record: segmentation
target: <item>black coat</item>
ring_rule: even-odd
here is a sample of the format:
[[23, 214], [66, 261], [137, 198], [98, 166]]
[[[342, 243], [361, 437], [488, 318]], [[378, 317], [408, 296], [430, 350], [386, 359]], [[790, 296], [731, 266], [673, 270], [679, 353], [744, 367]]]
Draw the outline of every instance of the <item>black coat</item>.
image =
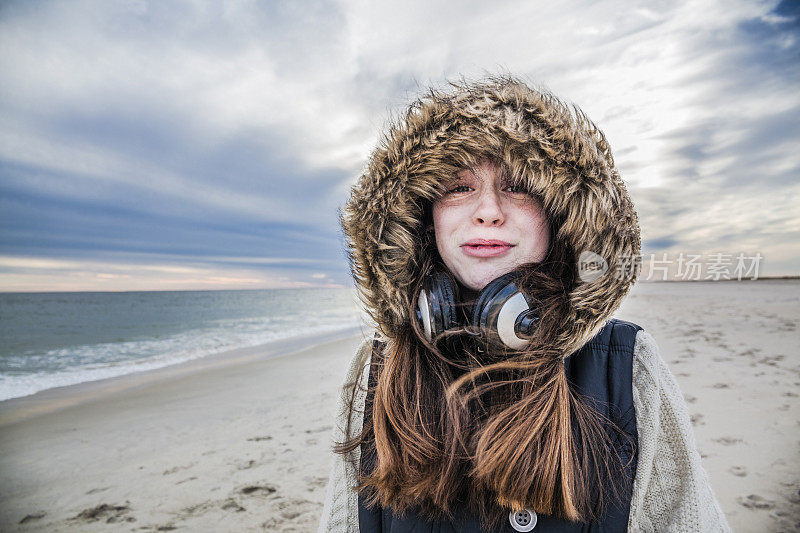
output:
[[[633, 403], [632, 367], [634, 346], [637, 332], [642, 328], [635, 324], [612, 318], [596, 336], [577, 351], [564, 360], [566, 374], [572, 386], [592, 400], [599, 413], [609, 419], [629, 437], [630, 441], [609, 430], [616, 450], [626, 467], [625, 474], [628, 482], [621, 499], [608, 506], [605, 514], [598, 523], [575, 523], [540, 514], [535, 515], [536, 523], [533, 532], [623, 532], [627, 530], [632, 485], [636, 470], [637, 446], [629, 443], [638, 443], [635, 411]], [[400, 518], [390, 510], [379, 506], [369, 509], [365, 507], [363, 496], [359, 494], [359, 528], [362, 533], [458, 532], [469, 533], [489, 533], [482, 529], [478, 520], [468, 509], [457, 510], [453, 521], [439, 520], [434, 522], [426, 519], [412, 509]], [[526, 516], [509, 519], [498, 532], [525, 531]], [[363, 443], [361, 471], [368, 472], [374, 468], [374, 456], [367, 452], [370, 443]], [[374, 385], [372, 372], [370, 372], [370, 395]], [[365, 409], [365, 417], [369, 415], [369, 409]], [[371, 399], [368, 395], [367, 406]]]

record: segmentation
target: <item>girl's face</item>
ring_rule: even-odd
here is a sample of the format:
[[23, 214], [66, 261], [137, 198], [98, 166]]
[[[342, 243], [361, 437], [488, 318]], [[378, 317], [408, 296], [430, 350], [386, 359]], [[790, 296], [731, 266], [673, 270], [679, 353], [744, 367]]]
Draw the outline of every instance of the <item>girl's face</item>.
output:
[[464, 285], [474, 290], [481, 290], [491, 281], [523, 264], [542, 261], [548, 248], [550, 227], [542, 206], [535, 198], [503, 177], [499, 167], [485, 159], [476, 168], [460, 170], [446, 185], [446, 193], [433, 204], [433, 218], [437, 249], [445, 264], [454, 276]]

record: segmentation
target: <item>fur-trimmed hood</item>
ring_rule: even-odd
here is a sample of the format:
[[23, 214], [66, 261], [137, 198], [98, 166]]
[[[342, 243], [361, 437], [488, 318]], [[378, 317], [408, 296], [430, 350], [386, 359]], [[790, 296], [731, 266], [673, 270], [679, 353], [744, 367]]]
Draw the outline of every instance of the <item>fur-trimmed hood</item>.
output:
[[425, 273], [421, 271], [425, 251], [420, 244], [425, 229], [424, 210], [442, 193], [442, 180], [488, 156], [502, 163], [533, 193], [540, 197], [547, 214], [564, 220], [558, 234], [574, 249], [576, 265], [580, 262], [578, 281], [569, 294], [569, 315], [557, 337], [560, 350], [567, 356], [593, 337], [619, 306], [637, 278], [640, 237], [637, 214], [616, 168], [605, 136], [578, 108], [565, 104], [547, 92], [532, 89], [523, 83], [507, 76], [472, 84], [453, 84], [452, 91], [432, 91], [413, 103], [406, 114], [392, 126], [373, 153], [368, 166], [352, 190], [341, 217], [353, 275], [365, 306], [383, 335], [390, 339], [409, 324], [414, 285]]

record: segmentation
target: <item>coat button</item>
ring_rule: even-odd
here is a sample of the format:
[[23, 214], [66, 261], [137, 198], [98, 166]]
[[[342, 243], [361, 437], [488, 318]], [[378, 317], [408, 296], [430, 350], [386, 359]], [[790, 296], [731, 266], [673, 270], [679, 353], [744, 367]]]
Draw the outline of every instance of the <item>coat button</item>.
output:
[[509, 521], [514, 530], [520, 532], [530, 532], [535, 528], [537, 521], [537, 516], [535, 511], [525, 509], [520, 511], [511, 511], [509, 514]]

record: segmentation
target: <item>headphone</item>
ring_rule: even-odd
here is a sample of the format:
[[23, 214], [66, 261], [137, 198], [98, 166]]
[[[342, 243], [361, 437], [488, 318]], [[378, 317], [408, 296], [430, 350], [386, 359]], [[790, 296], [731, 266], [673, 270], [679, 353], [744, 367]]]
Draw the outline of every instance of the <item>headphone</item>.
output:
[[[471, 319], [471, 325], [477, 328], [485, 340], [498, 341], [507, 348], [519, 350], [526, 346], [534, 332], [539, 320], [533, 301], [521, 291], [518, 285], [520, 273], [512, 271], [490, 282], [481, 292], [475, 304]], [[442, 332], [461, 326], [456, 309], [455, 283], [449, 274], [439, 271], [435, 271], [425, 277], [417, 301], [416, 316], [421, 325], [426, 339], [430, 341]]]

